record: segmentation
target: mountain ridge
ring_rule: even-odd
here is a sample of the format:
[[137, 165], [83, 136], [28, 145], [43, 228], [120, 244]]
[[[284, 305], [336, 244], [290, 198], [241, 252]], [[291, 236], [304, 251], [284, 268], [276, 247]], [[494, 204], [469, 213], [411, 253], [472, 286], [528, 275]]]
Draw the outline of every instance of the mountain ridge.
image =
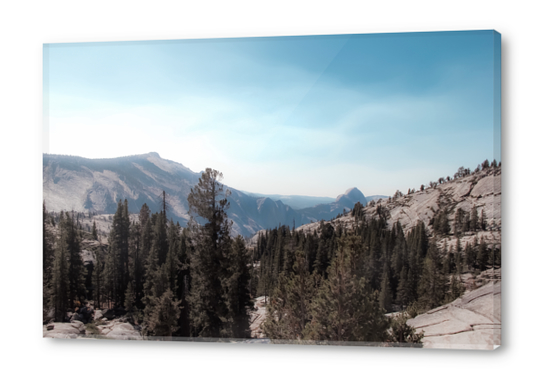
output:
[[[48, 209], [52, 211], [70, 210], [111, 214], [115, 212], [119, 200], [127, 199], [130, 213], [138, 213], [143, 204], [147, 204], [152, 211], [160, 210], [162, 191], [166, 191], [169, 208], [168, 217], [184, 226], [189, 219], [187, 197], [192, 187], [197, 183], [202, 174], [194, 172], [180, 163], [162, 158], [155, 152], [114, 158], [87, 158], [76, 156], [49, 154], [43, 154], [43, 196]], [[224, 189], [230, 189], [228, 217], [233, 221], [233, 233], [249, 237], [262, 229], [272, 228], [281, 225], [301, 225], [322, 219], [328, 220], [347, 210], [353, 209], [356, 199], [366, 201], [361, 191], [354, 187], [349, 190], [356, 196], [338, 195], [335, 202], [298, 209], [295, 209], [280, 199], [274, 200], [269, 197], [254, 197], [234, 188], [224, 185]]]
[[[466, 214], [470, 214], [474, 208], [478, 216], [486, 219], [488, 233], [492, 231], [500, 236], [501, 220], [501, 166], [482, 169], [465, 176], [459, 177], [440, 183], [436, 183], [421, 190], [388, 198], [386, 197], [371, 201], [363, 210], [364, 217], [368, 219], [378, 219], [383, 214], [390, 230], [396, 222], [400, 223], [406, 233], [416, 225], [419, 221], [423, 222], [432, 234], [433, 223], [439, 212], [443, 212], [452, 231], [455, 220], [455, 214], [459, 208]], [[353, 228], [356, 224], [356, 217], [350, 213], [339, 217], [332, 221], [326, 221], [335, 224], [340, 224], [347, 228]], [[301, 226], [296, 229], [311, 233], [318, 228], [318, 224], [314, 223]]]

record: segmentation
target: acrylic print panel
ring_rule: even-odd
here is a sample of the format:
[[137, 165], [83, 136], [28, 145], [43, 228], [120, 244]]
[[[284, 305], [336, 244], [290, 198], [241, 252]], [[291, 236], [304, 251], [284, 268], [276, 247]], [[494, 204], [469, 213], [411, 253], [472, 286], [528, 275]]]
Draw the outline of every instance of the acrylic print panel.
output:
[[389, 346], [462, 349], [493, 349], [500, 345], [501, 220], [500, 103], [500, 35], [494, 31], [443, 32], [52, 44], [44, 45], [44, 124], [49, 144], [43, 157], [44, 234], [43, 337]]

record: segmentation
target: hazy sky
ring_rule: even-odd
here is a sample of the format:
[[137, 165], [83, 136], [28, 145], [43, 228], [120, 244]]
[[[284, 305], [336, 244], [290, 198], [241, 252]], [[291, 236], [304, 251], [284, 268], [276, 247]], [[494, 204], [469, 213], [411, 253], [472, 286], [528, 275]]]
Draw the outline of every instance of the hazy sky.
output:
[[223, 171], [225, 184], [246, 191], [271, 194], [335, 196], [356, 185], [365, 195], [389, 195], [454, 173], [459, 166], [474, 168], [485, 159], [500, 159], [500, 135], [493, 130], [500, 130], [500, 36], [492, 31], [456, 32], [290, 37], [57, 44], [44, 45], [44, 124], [49, 137], [45, 152], [96, 158], [126, 156], [154, 151], [197, 172], [209, 167]]

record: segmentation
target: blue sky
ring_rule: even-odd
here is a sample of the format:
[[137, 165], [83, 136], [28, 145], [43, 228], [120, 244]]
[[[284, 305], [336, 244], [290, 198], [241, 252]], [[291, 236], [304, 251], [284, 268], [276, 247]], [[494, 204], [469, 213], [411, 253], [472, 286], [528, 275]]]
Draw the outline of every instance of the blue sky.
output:
[[225, 184], [250, 192], [291, 195], [336, 196], [354, 185], [367, 195], [389, 195], [454, 173], [459, 166], [474, 168], [485, 159], [500, 157], [500, 115], [500, 35], [491, 31], [222, 39], [100, 43], [44, 44], [44, 122], [48, 137], [47, 152], [97, 158], [123, 156], [156, 151], [164, 158], [179, 162], [197, 172], [209, 167], [223, 171]]

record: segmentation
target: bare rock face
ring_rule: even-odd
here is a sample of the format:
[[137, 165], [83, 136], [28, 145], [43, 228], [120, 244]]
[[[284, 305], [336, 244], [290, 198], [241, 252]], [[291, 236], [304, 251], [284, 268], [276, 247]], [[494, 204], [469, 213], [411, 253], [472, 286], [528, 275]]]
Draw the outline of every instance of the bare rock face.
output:
[[[409, 325], [415, 328], [417, 332], [424, 331], [424, 337], [422, 341], [425, 348], [484, 349], [492, 350], [501, 345], [501, 281], [494, 278], [491, 282], [475, 290], [469, 292], [449, 304], [431, 310], [408, 321]], [[500, 269], [498, 274], [500, 278]]]
[[89, 334], [84, 324], [80, 321], [73, 321], [69, 323], [51, 323], [43, 326], [43, 337], [48, 338], [76, 339], [79, 338], [105, 338], [121, 340], [142, 340], [143, 338], [139, 330], [138, 330], [131, 324], [122, 320], [115, 319], [115, 320], [108, 321], [103, 324], [96, 327], [99, 331], [99, 335], [93, 334]]
[[88, 250], [81, 250], [81, 254], [80, 254], [84, 264], [86, 265], [92, 263], [94, 266], [96, 260], [94, 255], [92, 251]]
[[124, 322], [120, 320], [112, 320], [103, 325], [100, 325], [97, 327], [101, 334], [107, 338], [121, 340], [141, 340], [143, 339], [140, 332], [134, 328], [134, 326], [127, 322]]
[[43, 338], [56, 338], [71, 339], [80, 338], [85, 335], [86, 329], [83, 323], [79, 321], [73, 321], [70, 323], [52, 323], [47, 325], [43, 327]]
[[96, 310], [94, 314], [94, 320], [99, 320], [103, 318], [104, 317], [103, 315], [103, 311], [101, 310]]
[[[474, 207], [480, 218], [483, 211], [488, 228], [500, 229], [501, 223], [501, 187], [500, 183], [501, 171], [497, 169], [487, 169], [463, 178], [453, 180], [440, 184], [435, 187], [416, 192], [412, 194], [403, 196], [391, 202], [384, 201], [379, 204], [389, 212], [388, 224], [392, 225], [399, 220], [406, 232], [416, 225], [421, 219], [427, 226], [438, 210], [448, 210], [448, 219], [452, 227], [456, 210], [460, 208], [466, 212], [471, 212]], [[366, 215], [375, 216], [377, 204], [366, 208]]]
[[[377, 207], [381, 208], [387, 216], [388, 227], [391, 228], [396, 222], [400, 222], [405, 233], [414, 227], [421, 220], [431, 229], [430, 222], [439, 210], [447, 212], [449, 223], [452, 229], [456, 210], [460, 208], [469, 214], [475, 208], [479, 218], [483, 213], [488, 230], [498, 231], [500, 245], [501, 209], [501, 168], [492, 168], [482, 170], [473, 174], [436, 185], [434, 188], [429, 188], [399, 197], [391, 201], [381, 199], [377, 202], [368, 204], [364, 209], [364, 213], [367, 218], [377, 218]], [[354, 217], [349, 214], [325, 223], [340, 224], [347, 228], [352, 228], [355, 223]], [[297, 230], [311, 232], [319, 227], [319, 223], [315, 222], [301, 226]]]

